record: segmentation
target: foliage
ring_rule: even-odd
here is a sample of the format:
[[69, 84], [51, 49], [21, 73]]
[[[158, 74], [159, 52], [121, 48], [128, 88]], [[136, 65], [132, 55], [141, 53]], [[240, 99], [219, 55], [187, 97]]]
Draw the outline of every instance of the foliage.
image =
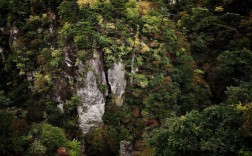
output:
[[87, 153], [90, 155], [102, 155], [106, 156], [113, 155], [117, 155], [119, 151], [119, 144], [121, 140], [128, 139], [130, 139], [126, 136], [129, 135], [129, 130], [123, 127], [120, 127], [120, 129], [114, 126], [104, 126], [106, 127], [99, 128], [92, 132], [87, 136], [87, 147], [88, 145], [87, 151], [88, 149]]
[[28, 150], [28, 154], [31, 155], [44, 155], [46, 152], [46, 147], [41, 144], [39, 140], [35, 140], [31, 145]]
[[11, 100], [4, 95], [4, 91], [0, 90], [0, 105], [1, 109], [3, 107], [9, 106], [11, 104]]
[[252, 100], [251, 93], [250, 95], [251, 91], [251, 83], [249, 82], [241, 82], [239, 86], [235, 87], [233, 86], [227, 87], [227, 91], [225, 92], [227, 95], [227, 99], [226, 103], [230, 104], [239, 103], [246, 104], [251, 102]]
[[28, 150], [28, 152], [32, 155], [37, 154], [41, 155], [45, 154], [56, 153], [58, 148], [63, 147], [65, 147], [69, 153], [69, 155], [78, 155], [80, 152], [80, 143], [76, 140], [70, 141], [66, 138], [65, 134], [61, 128], [55, 127], [47, 123], [40, 123], [42, 124], [37, 124], [33, 125], [33, 126], [29, 133], [26, 137], [28, 140], [33, 142], [30, 146]]
[[[77, 107], [81, 104], [76, 94], [80, 79], [86, 75], [81, 75], [80, 68], [85, 71], [89, 70], [88, 62], [93, 56], [94, 52], [98, 52], [101, 56], [102, 66], [106, 72], [115, 63], [122, 62], [125, 66], [127, 85], [123, 107], [117, 107], [109, 86], [98, 84], [100, 90], [105, 93], [107, 88], [109, 94], [106, 98], [106, 111], [103, 117], [104, 124], [91, 132], [85, 139], [87, 155], [116, 155], [119, 151], [119, 144], [121, 140], [132, 140], [136, 151], [143, 154], [153, 153], [153, 149], [137, 143], [143, 142], [142, 136], [155, 128], [162, 127], [155, 136], [153, 144], [156, 148], [156, 155], [251, 155], [251, 103], [251, 75], [252, 71], [251, 56], [252, 5], [250, 0], [183, 0], [170, 1], [156, 0], [152, 1], [124, 0], [0, 0], [0, 119], [0, 155], [53, 155], [57, 154], [74, 155], [81, 155], [79, 138], [83, 139], [78, 126], [78, 118]], [[59, 111], [58, 104], [64, 104], [64, 112]], [[236, 106], [229, 106], [236, 103], [240, 103]], [[218, 106], [209, 106], [214, 104]]]
[[70, 149], [69, 152], [69, 156], [77, 156], [81, 155], [81, 153], [80, 146], [81, 146], [79, 141], [75, 139], [71, 141], [69, 141], [68, 145], [68, 149]]
[[220, 155], [233, 154], [238, 154], [240, 150], [245, 149], [251, 151], [250, 143], [245, 141], [246, 139], [250, 137], [248, 134], [244, 134], [242, 130], [243, 116], [247, 112], [245, 111], [237, 110], [235, 106], [229, 106], [212, 106], [207, 108], [201, 112], [196, 111], [192, 111], [184, 116], [172, 118], [168, 118], [163, 128], [158, 131], [156, 135], [154, 135], [152, 144], [156, 150], [156, 155], [181, 155], [185, 154], [189, 155], [206, 154]]
[[243, 50], [237, 51], [226, 51], [219, 55], [218, 59], [220, 67], [220, 74], [223, 74], [227, 76], [228, 78], [228, 79], [224, 81], [231, 81], [234, 79], [240, 80], [242, 81], [246, 81], [250, 79], [250, 74], [252, 69], [252, 65], [250, 60], [252, 59], [252, 53], [250, 50], [244, 49]]
[[[18, 120], [18, 116], [17, 114], [22, 111], [15, 108], [9, 108], [5, 109], [1, 109], [0, 112], [0, 122], [1, 126], [0, 131], [0, 153], [4, 155], [10, 155], [13, 153], [17, 153], [22, 151], [23, 150], [22, 148], [23, 142], [21, 138], [20, 137], [21, 134], [18, 133], [19, 130], [22, 131], [22, 129], [18, 129], [18, 125], [16, 128], [15, 125], [19, 123], [16, 123], [19, 121], [21, 123], [19, 120]], [[21, 124], [19, 125], [24, 126], [26, 125], [21, 125]]]

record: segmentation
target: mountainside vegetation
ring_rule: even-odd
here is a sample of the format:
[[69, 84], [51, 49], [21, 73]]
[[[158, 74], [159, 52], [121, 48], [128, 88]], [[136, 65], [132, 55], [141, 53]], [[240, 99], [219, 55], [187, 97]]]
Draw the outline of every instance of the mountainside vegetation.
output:
[[[120, 155], [120, 142], [124, 140], [130, 141], [133, 146], [133, 155], [139, 156], [222, 155], [235, 155], [248, 156], [252, 155], [252, 0], [105, 0], [0, 0], [0, 155], [7, 156], [21, 156], [26, 155], [37, 156], [44, 155], [75, 156], [85, 155], [92, 156], [107, 156]], [[80, 128], [79, 108], [85, 103], [77, 90], [81, 87], [88, 85], [89, 89], [96, 86], [105, 99], [105, 112], [102, 117], [103, 123], [89, 123], [96, 124], [86, 136]], [[123, 94], [118, 95], [118, 90], [123, 89], [123, 85], [112, 86], [110, 82], [111, 77], [110, 70], [121, 64], [125, 70], [126, 88]], [[91, 68], [98, 57], [105, 74], [105, 81], [101, 77], [102, 73]], [[93, 72], [95, 84], [86, 85], [84, 80], [90, 71]], [[98, 99], [93, 99], [95, 104]]]

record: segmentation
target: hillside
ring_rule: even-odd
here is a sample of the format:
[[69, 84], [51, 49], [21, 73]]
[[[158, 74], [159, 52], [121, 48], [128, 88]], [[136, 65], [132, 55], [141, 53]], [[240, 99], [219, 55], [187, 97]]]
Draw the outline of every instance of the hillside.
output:
[[83, 155], [92, 156], [134, 155], [138, 156], [203, 155], [252, 155], [252, 19], [252, 0], [151, 0], [147, 1], [133, 0], [0, 0], [0, 136], [0, 156], [46, 155], [75, 156]]

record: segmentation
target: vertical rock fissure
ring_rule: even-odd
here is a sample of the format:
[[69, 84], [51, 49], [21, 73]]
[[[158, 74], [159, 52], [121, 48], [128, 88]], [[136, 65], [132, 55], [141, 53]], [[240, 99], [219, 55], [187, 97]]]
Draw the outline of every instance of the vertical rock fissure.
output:
[[109, 82], [108, 75], [108, 67], [106, 67], [105, 61], [105, 57], [103, 52], [101, 56], [102, 62], [104, 64], [102, 64], [104, 68], [105, 78], [107, 87], [108, 95], [110, 95], [112, 93], [111, 88], [111, 86]]

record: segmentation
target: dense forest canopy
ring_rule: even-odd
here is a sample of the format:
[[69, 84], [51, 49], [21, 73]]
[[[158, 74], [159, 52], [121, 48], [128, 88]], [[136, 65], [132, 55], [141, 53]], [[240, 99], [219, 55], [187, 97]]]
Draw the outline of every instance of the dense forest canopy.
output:
[[14, 155], [44, 155], [77, 156], [81, 155], [100, 156], [124, 155], [120, 149], [120, 142], [129, 141], [133, 148], [129, 151], [132, 155], [141, 156], [155, 155], [159, 156], [182, 155], [252, 155], [252, 0], [246, 0], [84, 0], [0, 0], [0, 136], [0, 155], [9, 156]]

